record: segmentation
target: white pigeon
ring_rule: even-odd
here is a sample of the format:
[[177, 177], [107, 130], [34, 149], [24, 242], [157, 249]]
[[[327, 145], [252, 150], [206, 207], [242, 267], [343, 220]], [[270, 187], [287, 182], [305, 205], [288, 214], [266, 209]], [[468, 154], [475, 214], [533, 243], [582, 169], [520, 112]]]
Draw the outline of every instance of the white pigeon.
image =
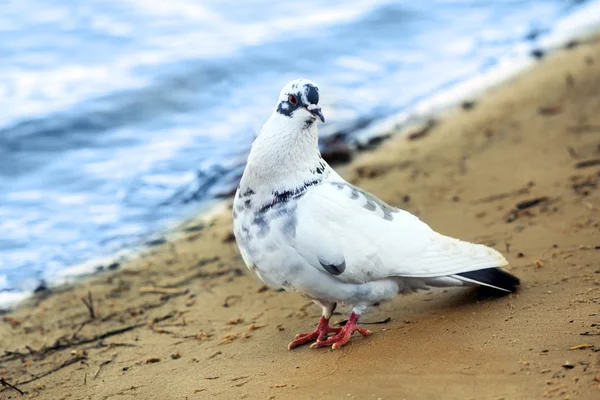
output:
[[[297, 291], [323, 308], [322, 316], [315, 332], [300, 334], [288, 345], [289, 349], [313, 341], [312, 347], [332, 346], [335, 350], [347, 343], [355, 330], [366, 336], [372, 332], [357, 326], [358, 319], [368, 306], [390, 299], [401, 293], [408, 293], [429, 287], [482, 285], [506, 292], [513, 292], [519, 283], [518, 278], [498, 268], [508, 263], [498, 251], [482, 245], [470, 243], [439, 234], [412, 214], [388, 205], [374, 196], [346, 182], [322, 159], [318, 146], [317, 119], [325, 121], [319, 105], [319, 89], [315, 83], [305, 79], [298, 79], [289, 83], [282, 89], [275, 110], [254, 142], [233, 204], [233, 221], [235, 238], [246, 265], [271, 287]], [[330, 328], [329, 320], [338, 302], [352, 307], [352, 312], [344, 328]]]

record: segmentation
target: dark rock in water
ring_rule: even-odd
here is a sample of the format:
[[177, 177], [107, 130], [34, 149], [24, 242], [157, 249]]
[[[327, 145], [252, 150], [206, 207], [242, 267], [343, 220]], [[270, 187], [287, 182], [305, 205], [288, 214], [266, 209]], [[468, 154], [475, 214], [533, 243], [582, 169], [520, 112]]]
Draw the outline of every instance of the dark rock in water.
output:
[[186, 204], [197, 202], [211, 198], [211, 189], [216, 185], [227, 175], [228, 171], [227, 169], [221, 166], [214, 166], [205, 170], [198, 170], [196, 174], [196, 178], [190, 183], [186, 185], [176, 192], [168, 199], [161, 203], [162, 206], [168, 206]]
[[322, 156], [325, 161], [332, 165], [348, 163], [352, 160], [352, 152], [349, 146], [345, 143], [338, 143], [329, 146], [322, 152]]
[[347, 135], [344, 133], [338, 133], [321, 140], [321, 153], [324, 160], [331, 164], [341, 164], [350, 162], [352, 158], [352, 150], [346, 141]]
[[215, 197], [220, 198], [227, 198], [231, 197], [236, 194], [237, 186], [233, 185], [235, 186], [231, 186], [226, 189], [218, 190], [220, 191], [215, 192]]
[[147, 242], [146, 245], [151, 247], [161, 245], [166, 243], [167, 242], [164, 238], [160, 238], [158, 239], [152, 240]]
[[406, 136], [409, 141], [412, 141], [424, 138], [429, 134], [432, 129], [436, 126], [437, 122], [433, 119], [429, 119], [426, 121], [420, 121], [414, 126], [409, 127], [406, 132]]
[[39, 293], [44, 292], [48, 290], [48, 287], [45, 281], [41, 281], [38, 285], [34, 290], [33, 293]]
[[545, 53], [543, 50], [539, 49], [534, 49], [536, 50], [532, 50], [530, 54], [534, 57], [538, 59], [540, 59], [544, 57]]
[[111, 264], [106, 268], [109, 270], [115, 270], [119, 268], [120, 266], [120, 264], [116, 262]]
[[235, 194], [245, 168], [245, 159], [244, 162], [240, 163], [230, 171], [224, 175], [222, 179], [213, 186], [210, 190], [209, 194], [217, 198], [225, 198], [230, 197]]
[[385, 135], [383, 135], [374, 137], [369, 139], [369, 140], [366, 144], [359, 147], [362, 150], [370, 150], [375, 148], [381, 144], [384, 141], [390, 138], [392, 136], [389, 134]]
[[102, 265], [100, 265], [95, 268], [96, 272], [103, 272], [105, 269], [106, 268]]

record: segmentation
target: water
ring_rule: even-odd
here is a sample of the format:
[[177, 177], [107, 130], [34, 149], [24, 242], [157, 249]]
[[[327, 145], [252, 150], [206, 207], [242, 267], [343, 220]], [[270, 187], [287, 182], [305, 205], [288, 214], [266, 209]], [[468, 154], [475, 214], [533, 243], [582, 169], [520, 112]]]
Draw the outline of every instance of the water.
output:
[[280, 88], [291, 79], [305, 76], [320, 84], [327, 123], [320, 128], [323, 136], [343, 132], [351, 142], [357, 130], [410, 107], [419, 101], [489, 69], [511, 54], [528, 52], [551, 31], [558, 20], [592, 3], [572, 0], [520, 0], [487, 2], [482, 0], [405, 2], [377, 0], [327, 1], [306, 0], [302, 2], [215, 0], [106, 0], [72, 1], [21, 0], [0, 2], [0, 228], [0, 294], [10, 295], [32, 290], [42, 281], [55, 281], [68, 266], [145, 241], [148, 236], [201, 209], [206, 201], [234, 188], [252, 140], [273, 109]]

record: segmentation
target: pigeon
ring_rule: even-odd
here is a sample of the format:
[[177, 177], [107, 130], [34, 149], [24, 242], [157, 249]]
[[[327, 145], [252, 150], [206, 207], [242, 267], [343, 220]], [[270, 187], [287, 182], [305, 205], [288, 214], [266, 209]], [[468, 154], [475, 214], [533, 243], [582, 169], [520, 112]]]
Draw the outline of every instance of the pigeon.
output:
[[[347, 182], [331, 168], [321, 155], [318, 145], [317, 121], [326, 122], [319, 104], [319, 87], [308, 79], [298, 79], [289, 83], [281, 90], [275, 110], [253, 142], [233, 204], [233, 225], [235, 239], [244, 262], [269, 287], [298, 292], [322, 308], [322, 315], [315, 331], [297, 334], [288, 346], [288, 350], [312, 341], [311, 348], [329, 346], [335, 349], [347, 344], [354, 331], [366, 336], [372, 333], [358, 325], [359, 318], [369, 307], [403, 294], [431, 287], [470, 286], [484, 286], [498, 292], [509, 293], [515, 291], [520, 279], [501, 269], [507, 262], [499, 252], [491, 248], [442, 235], [408, 212], [387, 204], [373, 195]], [[346, 324], [342, 328], [330, 327], [329, 322], [337, 304], [348, 305], [352, 310]]]

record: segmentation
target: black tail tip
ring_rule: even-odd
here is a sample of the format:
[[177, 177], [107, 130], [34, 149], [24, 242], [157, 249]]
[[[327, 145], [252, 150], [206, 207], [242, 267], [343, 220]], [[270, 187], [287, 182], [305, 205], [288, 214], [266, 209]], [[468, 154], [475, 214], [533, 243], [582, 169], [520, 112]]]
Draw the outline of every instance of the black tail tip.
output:
[[[481, 284], [481, 286], [479, 290], [480, 294], [485, 294], [488, 296], [495, 297], [505, 295], [517, 291], [517, 289], [520, 284], [520, 279], [517, 277], [499, 268], [488, 268], [479, 270], [456, 274], [458, 275]], [[504, 290], [499, 290], [486, 285], [490, 285]]]

